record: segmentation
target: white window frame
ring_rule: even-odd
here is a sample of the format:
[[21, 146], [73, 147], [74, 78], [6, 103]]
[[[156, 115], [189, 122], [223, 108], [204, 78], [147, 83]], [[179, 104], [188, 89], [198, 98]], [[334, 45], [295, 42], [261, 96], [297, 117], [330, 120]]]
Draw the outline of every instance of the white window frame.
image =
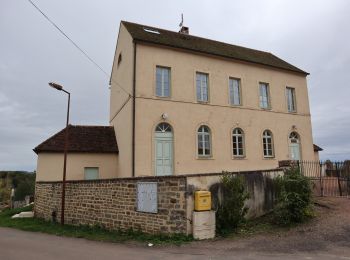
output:
[[[100, 179], [100, 171], [99, 167], [84, 167], [84, 180], [96, 180]], [[87, 179], [86, 176], [86, 170], [87, 170], [89, 169], [97, 169], [97, 178], [91, 179]]]
[[[241, 80], [238, 78], [230, 77], [229, 80], [229, 101], [230, 105], [235, 106], [241, 106], [242, 104], [241, 84]], [[238, 84], [238, 103], [235, 103], [235, 98], [233, 84], [230, 84], [234, 81], [236, 81]]]
[[[270, 87], [268, 83], [263, 82], [259, 82], [259, 102], [260, 108], [265, 109], [271, 109], [270, 91]], [[262, 93], [262, 88], [263, 86], [266, 87], [266, 92], [264, 93]], [[266, 99], [266, 100], [263, 99], [267, 98]], [[263, 95], [266, 94], [265, 96]]]
[[[241, 158], [245, 157], [245, 138], [244, 131], [240, 128], [234, 128], [231, 133], [232, 135], [232, 156], [235, 158]], [[242, 154], [239, 154], [239, 139], [241, 136], [242, 144]], [[235, 133], [237, 129], [241, 133]], [[236, 148], [234, 148], [234, 143], [236, 143]], [[236, 151], [236, 155], [235, 153]]]
[[[296, 104], [296, 92], [295, 88], [286, 86], [286, 90], [287, 108], [288, 112], [292, 113], [297, 111]], [[291, 97], [290, 95], [291, 93]]]
[[[263, 154], [264, 158], [273, 158], [275, 157], [274, 146], [273, 135], [271, 131], [269, 130], [264, 130], [263, 135]], [[269, 144], [271, 147], [271, 149], [269, 149]], [[268, 152], [271, 151], [271, 154]]]
[[[208, 73], [200, 72], [196, 72], [196, 77], [195, 81], [196, 91], [197, 101], [200, 102], [208, 103], [209, 101], [209, 75]], [[204, 89], [206, 89], [206, 94], [207, 92], [206, 100], [204, 97]], [[200, 85], [198, 85], [198, 76], [200, 76]], [[205, 83], [202, 79], [203, 75], [204, 76], [206, 80]], [[198, 87], [200, 91], [199, 97], [198, 94]]]
[[[212, 143], [211, 132], [210, 128], [206, 125], [202, 125], [198, 128], [197, 133], [197, 154], [199, 158], [208, 158], [212, 156]], [[209, 154], [205, 154], [206, 146], [206, 136], [208, 136], [208, 142]], [[202, 144], [202, 153], [199, 153], [200, 143]], [[203, 129], [207, 128], [208, 131], [207, 132]]]
[[[171, 96], [171, 68], [169, 67], [157, 65], [155, 75], [156, 73], [155, 84], [155, 94], [157, 97], [168, 98]], [[165, 76], [164, 71], [167, 70], [168, 72], [168, 81], [169, 87], [168, 85], [169, 90], [169, 94], [167, 95], [165, 95]], [[160, 88], [161, 93], [157, 93], [158, 78], [157, 80], [158, 69], [161, 70], [161, 90]]]

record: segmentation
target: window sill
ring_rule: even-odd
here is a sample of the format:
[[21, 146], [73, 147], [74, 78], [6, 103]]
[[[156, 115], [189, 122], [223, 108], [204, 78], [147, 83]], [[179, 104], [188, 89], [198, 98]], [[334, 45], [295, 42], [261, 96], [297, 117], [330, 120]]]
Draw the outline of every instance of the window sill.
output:
[[273, 109], [270, 107], [266, 108], [260, 107], [261, 110], [270, 111]]
[[197, 103], [200, 104], [209, 104], [209, 101], [198, 101], [197, 99]]
[[215, 159], [211, 156], [197, 156], [197, 158], [195, 159], [200, 160], [213, 160]]
[[263, 157], [264, 160], [275, 160], [277, 159], [273, 156], [274, 157]]
[[154, 96], [155, 98], [160, 99], [170, 100], [171, 98], [171, 96]]
[[243, 105], [241, 104], [228, 104], [232, 107], [243, 107]]
[[235, 160], [246, 160], [248, 159], [244, 156], [234, 156], [230, 159]]
[[290, 114], [297, 114], [297, 111], [286, 111]]

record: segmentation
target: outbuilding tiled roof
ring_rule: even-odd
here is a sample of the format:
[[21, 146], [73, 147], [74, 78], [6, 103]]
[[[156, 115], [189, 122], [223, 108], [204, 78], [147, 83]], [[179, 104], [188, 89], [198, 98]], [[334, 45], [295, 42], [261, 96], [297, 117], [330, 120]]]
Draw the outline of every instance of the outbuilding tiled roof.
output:
[[193, 51], [238, 60], [272, 67], [308, 75], [308, 73], [294, 66], [279, 58], [271, 53], [252, 49], [226, 43], [176, 32], [139, 24], [123, 21], [121, 21], [136, 42], [141, 42], [161, 45]]
[[315, 144], [313, 144], [313, 148], [315, 152], [318, 151], [316, 152], [320, 151], [323, 151], [323, 149]]
[[[73, 125], [68, 125], [69, 144], [68, 151], [71, 152], [96, 153], [117, 153], [119, 152], [115, 134], [113, 126], [95, 126]], [[47, 152], [63, 152], [64, 148], [65, 135], [66, 127], [33, 149], [34, 153]]]

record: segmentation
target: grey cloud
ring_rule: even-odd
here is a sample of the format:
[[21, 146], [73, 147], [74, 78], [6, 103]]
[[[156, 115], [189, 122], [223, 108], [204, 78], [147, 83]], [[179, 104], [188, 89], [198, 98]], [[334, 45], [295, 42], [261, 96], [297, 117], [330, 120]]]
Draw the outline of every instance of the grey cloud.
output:
[[[108, 0], [98, 1], [68, 0], [54, 1], [34, 0], [38, 5], [109, 73], [111, 69], [118, 30], [120, 20], [127, 20], [177, 30], [180, 19], [180, 14], [184, 12], [185, 24], [190, 27], [190, 33], [196, 35], [272, 52], [293, 64], [311, 73], [308, 79], [309, 95], [312, 117], [314, 141], [326, 150], [321, 153], [322, 158], [344, 159], [349, 157], [350, 106], [348, 104], [350, 75], [349, 71], [350, 61], [350, 15], [350, 2], [345, 0], [325, 1], [303, 1], [299, 0], [277, 1], [272, 0], [266, 1], [255, 0], [241, 1], [168, 1], [120, 1]], [[0, 7], [0, 169], [25, 170], [33, 170], [36, 166], [36, 156], [31, 149], [64, 126], [65, 120], [66, 97], [47, 86], [48, 81], [57, 81], [72, 92], [71, 122], [75, 124], [108, 124], [109, 100], [108, 79], [64, 38], [26, 1], [2, 0]]]

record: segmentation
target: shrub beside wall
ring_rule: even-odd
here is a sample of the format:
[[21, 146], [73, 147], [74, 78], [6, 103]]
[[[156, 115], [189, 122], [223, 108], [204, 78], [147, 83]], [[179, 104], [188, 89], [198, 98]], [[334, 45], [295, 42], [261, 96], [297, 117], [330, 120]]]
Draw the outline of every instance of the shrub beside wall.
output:
[[222, 200], [219, 204], [216, 213], [216, 229], [219, 234], [225, 234], [231, 232], [239, 226], [243, 221], [248, 209], [245, 205], [245, 201], [250, 197], [245, 186], [244, 180], [242, 176], [238, 175], [234, 175], [226, 173], [221, 178], [222, 187], [223, 191], [223, 196]]
[[293, 168], [286, 170], [285, 174], [281, 176], [276, 179], [277, 193], [277, 206], [274, 211], [274, 219], [277, 224], [284, 225], [290, 225], [294, 223], [299, 223], [304, 221], [312, 216], [313, 214], [311, 203], [312, 190], [310, 180], [306, 177], [302, 175], [297, 167], [293, 167]]

